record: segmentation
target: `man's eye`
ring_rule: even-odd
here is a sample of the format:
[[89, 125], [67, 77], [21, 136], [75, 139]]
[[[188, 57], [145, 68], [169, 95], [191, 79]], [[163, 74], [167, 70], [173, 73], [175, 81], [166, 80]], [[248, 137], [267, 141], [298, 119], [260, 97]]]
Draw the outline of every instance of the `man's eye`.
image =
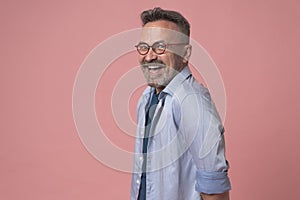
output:
[[155, 46], [156, 49], [160, 49], [161, 50], [165, 49], [166, 45], [161, 43], [157, 44]]
[[148, 46], [146, 45], [139, 45], [139, 49], [144, 50], [148, 49]]
[[164, 49], [165, 46], [164, 45], [160, 45], [156, 47], [159, 49]]

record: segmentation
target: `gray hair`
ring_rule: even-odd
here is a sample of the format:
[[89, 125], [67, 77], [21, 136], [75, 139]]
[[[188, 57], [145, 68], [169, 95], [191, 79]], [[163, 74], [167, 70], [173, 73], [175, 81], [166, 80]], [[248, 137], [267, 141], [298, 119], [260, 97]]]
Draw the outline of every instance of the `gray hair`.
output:
[[159, 7], [156, 7], [156, 8], [148, 10], [143, 11], [140, 16], [142, 21], [142, 25], [144, 26], [146, 24], [150, 22], [153, 22], [161, 20], [169, 21], [174, 23], [178, 26], [182, 33], [190, 37], [190, 25], [186, 18], [183, 17], [179, 12], [168, 10], [164, 10]]

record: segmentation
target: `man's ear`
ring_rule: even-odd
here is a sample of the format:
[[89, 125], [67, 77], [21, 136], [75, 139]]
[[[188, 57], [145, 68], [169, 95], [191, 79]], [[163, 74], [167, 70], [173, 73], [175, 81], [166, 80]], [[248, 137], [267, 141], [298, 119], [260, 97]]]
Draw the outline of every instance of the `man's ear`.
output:
[[183, 61], [184, 63], [188, 63], [189, 59], [191, 55], [192, 50], [192, 46], [189, 44], [184, 47], [185, 48], [185, 52], [183, 57]]

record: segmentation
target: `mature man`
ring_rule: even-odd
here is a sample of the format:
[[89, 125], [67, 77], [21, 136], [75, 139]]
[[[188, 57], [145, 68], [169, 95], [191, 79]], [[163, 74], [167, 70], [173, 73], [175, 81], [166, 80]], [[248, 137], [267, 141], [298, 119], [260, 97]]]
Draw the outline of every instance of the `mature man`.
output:
[[228, 164], [225, 158], [224, 129], [218, 114], [207, 90], [193, 78], [188, 66], [188, 61], [191, 54], [191, 45], [189, 44], [190, 26], [187, 20], [177, 12], [156, 8], [142, 12], [141, 17], [143, 25], [140, 41], [136, 46], [139, 56], [139, 61], [148, 85], [139, 101], [137, 111], [138, 124], [135, 151], [134, 171], [132, 176], [131, 199], [148, 200], [222, 200], [229, 199], [230, 182], [227, 175]]

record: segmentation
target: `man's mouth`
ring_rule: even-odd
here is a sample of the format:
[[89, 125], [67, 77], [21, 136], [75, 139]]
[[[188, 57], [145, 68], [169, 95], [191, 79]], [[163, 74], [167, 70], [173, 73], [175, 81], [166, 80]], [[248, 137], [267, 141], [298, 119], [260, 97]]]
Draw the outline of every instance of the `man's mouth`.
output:
[[165, 66], [159, 65], [149, 65], [146, 67], [150, 70], [157, 70], [162, 68]]
[[148, 73], [151, 77], [155, 77], [159, 76], [163, 73], [162, 71], [165, 66], [166, 65], [158, 64], [151, 64], [153, 65], [149, 65], [145, 66], [145, 68], [148, 72]]
[[149, 71], [151, 70], [155, 71], [153, 70], [158, 70], [165, 67], [165, 65], [161, 63], [147, 63], [143, 64], [143, 67], [149, 70]]

